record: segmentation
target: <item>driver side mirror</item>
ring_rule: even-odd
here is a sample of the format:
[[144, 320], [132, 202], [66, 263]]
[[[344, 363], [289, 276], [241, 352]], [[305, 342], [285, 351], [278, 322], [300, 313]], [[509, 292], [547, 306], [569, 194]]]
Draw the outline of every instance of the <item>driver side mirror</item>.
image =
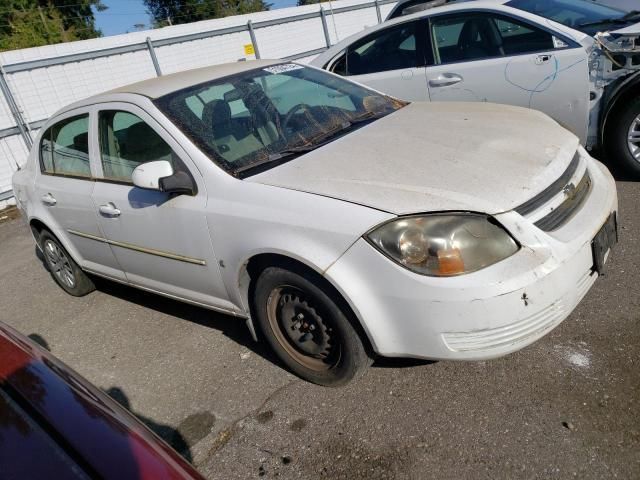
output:
[[144, 163], [135, 168], [132, 174], [132, 181], [135, 186], [143, 189], [160, 191], [170, 193], [194, 195], [196, 190], [192, 178], [186, 173], [181, 171], [175, 172], [170, 162], [163, 160]]

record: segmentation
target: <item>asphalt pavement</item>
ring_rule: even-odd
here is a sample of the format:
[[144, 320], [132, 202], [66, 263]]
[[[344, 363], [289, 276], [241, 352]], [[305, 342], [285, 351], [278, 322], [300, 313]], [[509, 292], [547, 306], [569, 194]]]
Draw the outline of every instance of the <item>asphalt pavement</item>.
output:
[[184, 455], [209, 479], [281, 478], [374, 479], [526, 479], [531, 478], [640, 479], [640, 183], [618, 182], [620, 201], [620, 242], [610, 257], [607, 275], [599, 279], [574, 313], [549, 335], [519, 352], [497, 360], [471, 363], [378, 360], [362, 379], [340, 390], [313, 386], [286, 372], [262, 344], [254, 344], [242, 321], [112, 283], [100, 281], [98, 290], [81, 299], [68, 296], [52, 281], [38, 257], [28, 229], [20, 219], [0, 222], [0, 319], [49, 348], [58, 357], [123, 404]]

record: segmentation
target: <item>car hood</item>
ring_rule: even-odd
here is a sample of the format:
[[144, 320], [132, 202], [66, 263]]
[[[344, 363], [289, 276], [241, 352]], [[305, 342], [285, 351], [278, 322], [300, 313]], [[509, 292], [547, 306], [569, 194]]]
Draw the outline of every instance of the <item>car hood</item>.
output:
[[610, 30], [610, 33], [618, 34], [623, 35], [636, 35], [640, 34], [640, 22], [633, 24], [620, 29], [614, 30]]
[[495, 214], [513, 209], [543, 190], [559, 177], [567, 167], [578, 147], [577, 137], [540, 112], [523, 108], [485, 103], [428, 103], [416, 102], [296, 159], [245, 180], [320, 195], [363, 205], [396, 214], [451, 210], [475, 211]]

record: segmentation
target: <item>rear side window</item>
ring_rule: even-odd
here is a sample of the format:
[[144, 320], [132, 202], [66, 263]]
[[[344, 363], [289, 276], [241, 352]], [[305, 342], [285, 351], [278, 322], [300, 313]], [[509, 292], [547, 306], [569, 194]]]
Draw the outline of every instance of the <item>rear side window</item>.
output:
[[40, 146], [41, 170], [45, 173], [52, 174], [85, 177], [89, 178], [91, 174], [90, 169], [88, 139], [89, 115], [85, 114], [63, 120], [50, 127], [43, 135]]
[[105, 179], [123, 182], [132, 183], [131, 174], [138, 165], [152, 161], [163, 160], [170, 161], [176, 167], [171, 147], [164, 141], [156, 131], [136, 115], [123, 111], [108, 110], [99, 112], [99, 134], [102, 166]]
[[416, 22], [410, 22], [380, 31], [363, 39], [348, 48], [346, 59], [346, 67], [347, 75], [360, 75], [393, 70], [413, 68], [418, 65], [418, 57], [416, 47]]

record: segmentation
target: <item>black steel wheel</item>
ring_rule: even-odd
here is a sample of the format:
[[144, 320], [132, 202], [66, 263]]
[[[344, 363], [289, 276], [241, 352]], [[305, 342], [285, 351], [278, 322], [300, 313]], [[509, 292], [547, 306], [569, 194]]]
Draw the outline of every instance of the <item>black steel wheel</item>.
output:
[[339, 386], [347, 383], [361, 374], [372, 361], [369, 357], [357, 332], [348, 317], [348, 313], [338, 306], [339, 302], [334, 301], [335, 293], [318, 283], [316, 279], [305, 278], [303, 273], [270, 266], [262, 272], [256, 281], [254, 292], [254, 311], [255, 319], [263, 335], [280, 359], [297, 375], [311, 382], [328, 386]]

